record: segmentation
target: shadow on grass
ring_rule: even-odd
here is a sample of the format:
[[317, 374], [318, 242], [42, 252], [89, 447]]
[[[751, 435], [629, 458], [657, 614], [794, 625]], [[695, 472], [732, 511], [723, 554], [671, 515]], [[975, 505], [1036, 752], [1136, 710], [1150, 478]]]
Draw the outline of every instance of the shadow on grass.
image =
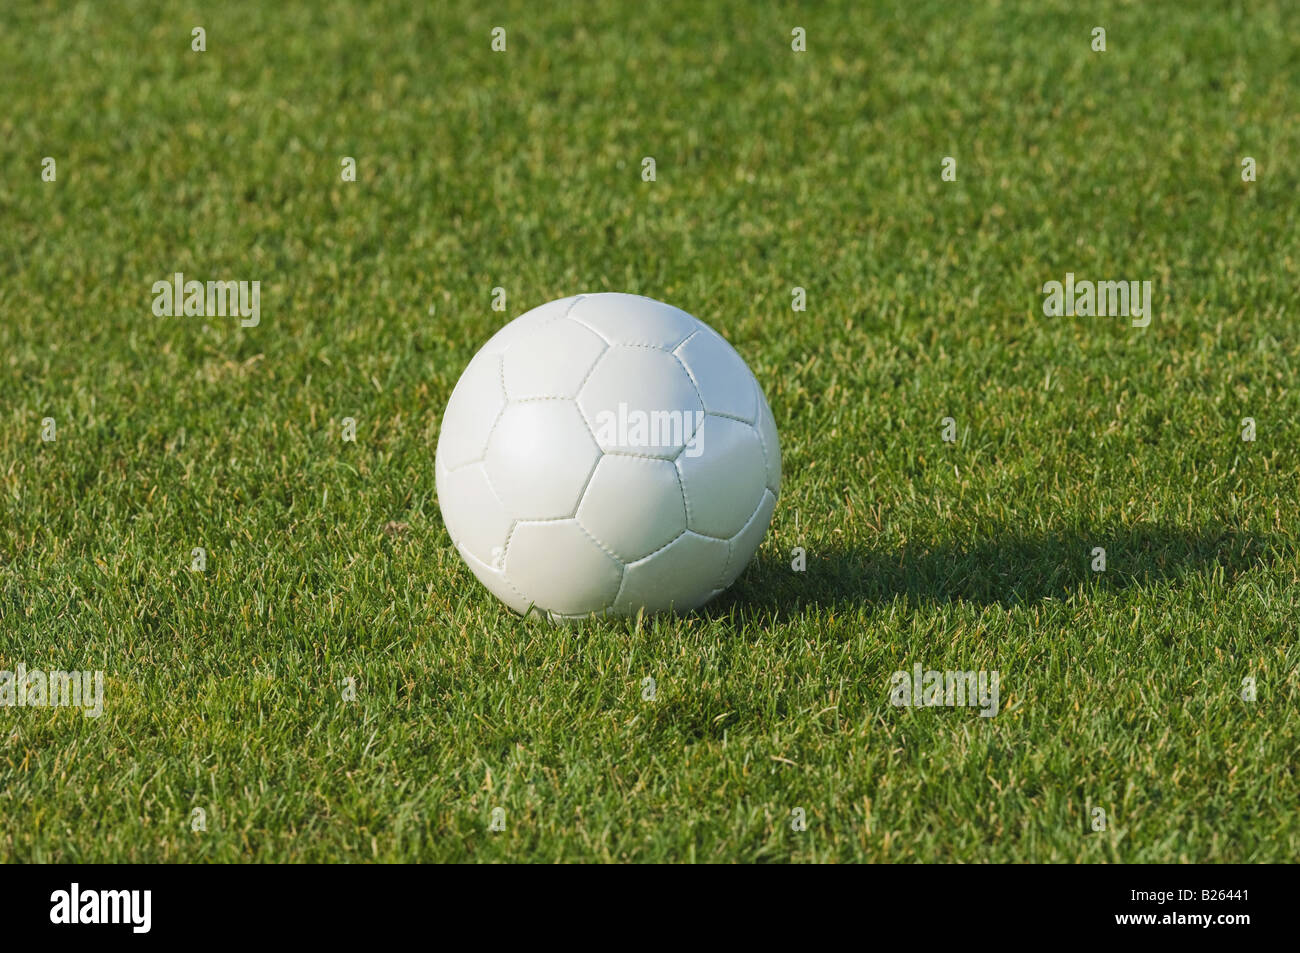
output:
[[[990, 538], [928, 546], [913, 545], [894, 552], [807, 542], [807, 571], [791, 571], [792, 540], [781, 541], [779, 554], [769, 546], [734, 586], [703, 610], [709, 615], [725, 615], [735, 606], [786, 610], [888, 603], [901, 596], [918, 604], [964, 601], [979, 604], [1025, 605], [1051, 598], [1064, 598], [1085, 585], [1111, 590], [1173, 581], [1193, 575], [1213, 575], [1227, 585], [1243, 572], [1282, 561], [1295, 562], [1295, 544], [1280, 537], [1249, 534], [1225, 528], [1190, 529], [1162, 525], [1144, 525], [1116, 530], [1035, 534], [1006, 532]], [[1093, 572], [1093, 549], [1105, 548], [1106, 571]]]

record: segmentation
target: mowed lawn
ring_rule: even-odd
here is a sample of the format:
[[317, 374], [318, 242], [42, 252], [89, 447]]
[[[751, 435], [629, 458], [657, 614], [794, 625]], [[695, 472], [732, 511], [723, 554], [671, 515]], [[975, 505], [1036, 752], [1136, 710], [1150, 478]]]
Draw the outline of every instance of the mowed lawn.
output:
[[[102, 670], [104, 711], [0, 707], [0, 861], [1290, 861], [1300, 854], [1300, 556], [1300, 171], [1300, 11], [1286, 3], [828, 3], [800, 9], [740, 4], [324, 3], [285, 10], [271, 4], [15, 3], [0, 7], [0, 670]], [[737, 586], [698, 615], [558, 626], [512, 616], [476, 583], [453, 549], [439, 514], [432, 463], [443, 408], [461, 369], [498, 326], [548, 299], [609, 289], [670, 301], [712, 324], [746, 357], [774, 407], [786, 473], [772, 531]], [[1088, 280], [1151, 280], [1155, 318], [1044, 316], [1042, 286], [1069, 273]], [[891, 675], [923, 669], [1000, 673], [1000, 711], [891, 705]], [[260, 320], [153, 314], [153, 282], [185, 278], [261, 282]]]

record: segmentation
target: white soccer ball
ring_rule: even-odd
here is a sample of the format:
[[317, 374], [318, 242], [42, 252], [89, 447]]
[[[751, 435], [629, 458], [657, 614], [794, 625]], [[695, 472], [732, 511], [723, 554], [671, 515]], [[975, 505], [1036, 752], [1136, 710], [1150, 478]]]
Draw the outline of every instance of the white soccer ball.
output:
[[736, 351], [703, 322], [670, 305], [636, 295], [601, 293], [554, 300], [520, 316], [497, 332], [471, 360], [450, 397], [438, 440], [435, 477], [443, 520], [458, 551], [478, 579], [511, 608], [523, 614], [534, 607], [554, 618], [695, 609], [731, 585], [755, 554], [772, 517], [780, 486], [780, 450], [773, 415], [755, 378]]

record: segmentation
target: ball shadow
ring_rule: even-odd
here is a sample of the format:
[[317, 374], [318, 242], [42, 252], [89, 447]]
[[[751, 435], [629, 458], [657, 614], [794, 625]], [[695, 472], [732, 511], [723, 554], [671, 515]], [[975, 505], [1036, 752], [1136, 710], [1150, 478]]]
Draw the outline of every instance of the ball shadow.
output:
[[[778, 540], [779, 551], [770, 541], [734, 586], [702, 610], [707, 617], [725, 616], [738, 609], [768, 609], [789, 613], [811, 608], [839, 608], [890, 603], [902, 596], [917, 604], [963, 602], [1012, 606], [1065, 597], [1085, 586], [1099, 586], [1109, 590], [1174, 581], [1193, 575], [1216, 574], [1227, 585], [1244, 572], [1285, 560], [1294, 563], [1296, 552], [1294, 543], [1281, 537], [1246, 533], [1224, 527], [1187, 528], [1167, 525], [1141, 525], [1119, 529], [1033, 534], [1009, 532], [963, 542], [908, 546], [896, 551], [791, 540]], [[806, 571], [796, 572], [790, 566], [795, 545], [806, 546]], [[1106, 569], [1100, 573], [1092, 569], [1097, 546], [1105, 549]]]

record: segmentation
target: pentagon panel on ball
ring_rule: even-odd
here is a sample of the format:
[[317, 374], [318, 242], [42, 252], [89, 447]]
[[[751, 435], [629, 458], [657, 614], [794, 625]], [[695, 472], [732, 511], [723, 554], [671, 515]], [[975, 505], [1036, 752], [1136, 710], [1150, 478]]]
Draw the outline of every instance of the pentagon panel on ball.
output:
[[476, 578], [511, 608], [522, 614], [534, 608], [554, 619], [694, 610], [732, 584], [755, 554], [771, 520], [780, 491], [780, 446], [772, 413], [748, 365], [724, 339], [698, 319], [670, 305], [636, 295], [601, 293], [560, 299], [531, 310], [499, 330], [471, 360], [449, 398], [438, 441], [435, 470], [440, 507], [451, 539]]

